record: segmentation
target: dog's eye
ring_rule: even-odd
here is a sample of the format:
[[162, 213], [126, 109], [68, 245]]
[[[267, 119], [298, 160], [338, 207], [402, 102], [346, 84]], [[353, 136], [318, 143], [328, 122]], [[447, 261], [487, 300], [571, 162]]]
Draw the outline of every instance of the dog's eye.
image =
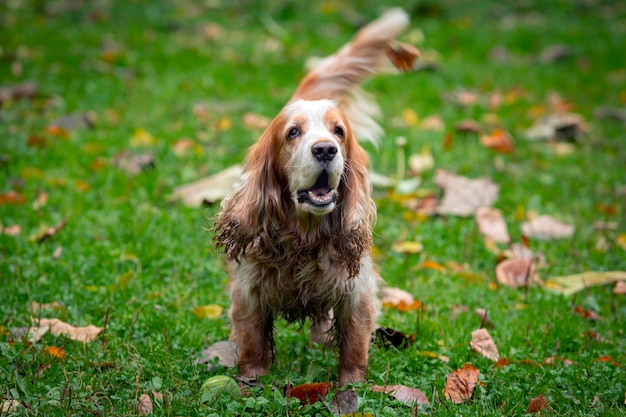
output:
[[298, 137], [301, 133], [299, 129], [295, 127], [293, 127], [288, 131], [287, 136], [288, 139], [294, 139]]
[[334, 134], [340, 138], [344, 138], [344, 131], [341, 127], [337, 126], [334, 130]]

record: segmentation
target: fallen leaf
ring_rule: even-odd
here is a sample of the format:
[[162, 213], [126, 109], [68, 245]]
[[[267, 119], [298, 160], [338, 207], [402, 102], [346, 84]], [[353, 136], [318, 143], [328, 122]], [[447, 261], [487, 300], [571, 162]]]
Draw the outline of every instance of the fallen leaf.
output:
[[613, 289], [613, 293], [618, 295], [622, 295], [626, 294], [626, 282], [622, 281], [618, 281]]
[[2, 229], [3, 228], [0, 228], [0, 232], [6, 234], [6, 235], [15, 236], [19, 235], [21, 232], [21, 226], [17, 225], [10, 225], [12, 226], [7, 226]]
[[548, 215], [541, 215], [521, 224], [521, 230], [523, 235], [529, 238], [534, 238], [540, 240], [547, 240], [567, 238], [571, 237], [574, 233], [575, 229], [574, 226], [560, 221]]
[[547, 288], [555, 292], [561, 293], [567, 296], [571, 295], [584, 289], [593, 286], [604, 285], [622, 280], [626, 280], [626, 271], [588, 271], [582, 273], [564, 276], [550, 278], [546, 284], [550, 284]]
[[408, 127], [412, 127], [416, 126], [419, 121], [419, 118], [417, 114], [413, 109], [409, 108], [402, 110], [402, 118], [404, 125]]
[[226, 197], [230, 192], [233, 186], [241, 176], [242, 172], [242, 165], [235, 165], [226, 169], [211, 176], [177, 188], [173, 192], [169, 198], [170, 201], [181, 200], [185, 205], [193, 207], [198, 207], [204, 204], [212, 204]]
[[507, 286], [516, 288], [529, 286], [533, 281], [540, 282], [539, 278], [535, 275], [535, 267], [533, 259], [506, 259], [497, 264], [495, 272], [498, 283]]
[[26, 202], [26, 198], [22, 195], [15, 191], [11, 190], [0, 194], [0, 205], [18, 205], [22, 204]]
[[219, 365], [229, 368], [233, 368], [236, 366], [238, 358], [238, 350], [236, 342], [226, 341], [219, 341], [204, 349], [201, 353], [201, 357], [195, 361], [195, 364], [201, 364], [208, 363], [209, 370], [213, 367], [212, 363], [217, 357]]
[[[8, 415], [14, 412], [17, 412], [21, 406], [22, 406], [20, 401], [18, 400], [6, 400], [1, 402], [0, 403], [0, 414], [3, 415]], [[0, 97], [0, 102], [2, 101]]]
[[54, 311], [64, 310], [65, 306], [61, 303], [56, 301], [48, 303], [40, 303], [32, 300], [31, 305], [31, 311], [35, 316], [39, 316], [42, 311], [50, 309]]
[[456, 123], [454, 127], [455, 131], [461, 133], [473, 133], [477, 134], [481, 133], [483, 129], [481, 124], [475, 120], [468, 119], [462, 120]]
[[607, 355], [605, 355], [596, 359], [596, 362], [610, 363], [612, 365], [617, 367], [621, 367], [621, 365], [611, 357]]
[[404, 333], [395, 330], [391, 328], [378, 327], [375, 332], [377, 340], [381, 343], [383, 347], [388, 348], [392, 347], [397, 348], [406, 348], [410, 346], [415, 342], [416, 336], [415, 334], [407, 335]]
[[577, 306], [574, 308], [574, 312], [580, 316], [590, 321], [594, 321], [594, 322], [600, 319], [600, 318], [599, 314], [594, 311], [586, 309], [585, 309], [581, 306]]
[[26, 81], [21, 83], [13, 85], [5, 86], [0, 87], [0, 103], [10, 100], [29, 99], [34, 97], [38, 92], [38, 83], [34, 81]]
[[60, 348], [55, 346], [49, 346], [44, 348], [43, 347], [43, 352], [46, 354], [62, 360], [66, 358], [66, 353], [63, 347]]
[[392, 306], [396, 306], [402, 303], [408, 305], [412, 305], [414, 301], [414, 297], [406, 291], [399, 288], [386, 287], [381, 290], [381, 300], [383, 305]]
[[124, 151], [112, 157], [112, 164], [126, 173], [130, 175], [135, 175], [143, 171], [146, 171], [155, 167], [155, 160], [153, 155], [148, 153], [132, 154], [127, 151]]
[[569, 58], [573, 55], [571, 48], [565, 45], [548, 45], [540, 54], [540, 60], [545, 63], [552, 63], [563, 60]]
[[420, 242], [408, 241], [404, 241], [398, 242], [393, 243], [391, 248], [395, 251], [402, 254], [415, 254], [419, 253], [423, 250], [423, 246]]
[[272, 119], [253, 113], [245, 113], [243, 117], [243, 125], [249, 129], [258, 130], [264, 130], [270, 123]]
[[420, 125], [421, 129], [428, 131], [443, 131], [445, 128], [445, 124], [442, 118], [438, 115], [433, 115], [425, 118], [421, 121]]
[[100, 333], [104, 329], [91, 325], [84, 327], [76, 327], [63, 322], [58, 319], [52, 319], [42, 318], [34, 321], [34, 326], [30, 329], [44, 333], [48, 331], [54, 335], [64, 335], [73, 340], [87, 343], [93, 341]]
[[58, 232], [64, 228], [68, 221], [68, 218], [64, 218], [64, 219], [54, 226], [50, 227], [44, 225], [43, 227], [42, 227], [32, 235], [30, 236], [30, 240], [38, 243], [42, 243], [47, 239], [55, 236]]
[[196, 142], [190, 138], [181, 138], [172, 144], [172, 152], [177, 156], [183, 156], [189, 153], [196, 146]]
[[291, 398], [289, 397], [298, 398], [303, 404], [313, 404], [325, 398], [333, 386], [332, 383], [307, 383], [292, 387], [287, 388], [286, 393], [286, 397]]
[[144, 393], [139, 398], [136, 404], [135, 409], [136, 412], [141, 415], [153, 414], [153, 405], [150, 397], [148, 394]]
[[476, 211], [475, 218], [479, 231], [482, 235], [496, 243], [510, 243], [510, 237], [508, 233], [507, 226], [500, 210], [488, 207], [479, 207]]
[[394, 66], [395, 67], [402, 72], [408, 72], [416, 70], [415, 63], [421, 55], [418, 49], [412, 45], [399, 42], [394, 45], [389, 45], [386, 49], [386, 55]]
[[48, 198], [48, 194], [45, 192], [40, 192], [37, 196], [32, 206], [34, 210], [38, 210], [45, 206], [47, 204]]
[[130, 138], [130, 145], [132, 148], [145, 147], [151, 147], [156, 145], [157, 141], [155, 137], [147, 131], [139, 127]]
[[462, 107], [469, 107], [474, 105], [478, 103], [479, 99], [479, 94], [473, 91], [468, 90], [464, 89], [459, 89], [453, 92], [444, 93], [443, 97], [445, 100], [455, 104]]
[[424, 148], [421, 153], [417, 154], [413, 154], [409, 156], [408, 166], [411, 172], [415, 175], [420, 176], [424, 173], [433, 169], [434, 165], [434, 159], [431, 153], [429, 148]]
[[495, 368], [502, 368], [510, 365], [510, 362], [508, 358], [502, 358], [495, 362], [493, 366]]
[[416, 406], [419, 408], [429, 407], [431, 406], [429, 401], [425, 394], [418, 389], [409, 387], [402, 385], [392, 385], [384, 386], [374, 385], [369, 388], [373, 391], [391, 395], [395, 399], [409, 406]]
[[527, 413], [535, 413], [543, 411], [551, 411], [550, 406], [549, 408], [548, 402], [542, 394], [537, 397], [530, 399], [527, 409]]
[[511, 135], [506, 131], [502, 129], [496, 129], [490, 133], [480, 136], [480, 144], [497, 152], [504, 153], [512, 153], [515, 147], [513, 139]]
[[478, 329], [472, 332], [472, 339], [470, 343], [470, 348], [475, 351], [479, 353], [486, 358], [496, 362], [500, 359], [499, 354], [497, 347], [494, 342], [489, 333], [486, 329], [482, 328], [483, 329]]
[[460, 216], [470, 216], [474, 214], [479, 207], [487, 207], [497, 200], [499, 191], [499, 187], [489, 179], [484, 178], [476, 179], [471, 179], [451, 173], [440, 168], [435, 175], [435, 183], [444, 190], [444, 195], [436, 212], [442, 214], [448, 214]]
[[436, 270], [442, 272], [446, 272], [446, 267], [433, 261], [427, 260], [425, 260], [420, 266], [421, 269], [431, 269]]
[[48, 129], [52, 128], [56, 128], [66, 132], [73, 131], [71, 130], [89, 129], [94, 127], [93, 117], [88, 114], [84, 113], [73, 113], [55, 120], [49, 124]]
[[454, 403], [460, 404], [471, 399], [476, 385], [478, 381], [479, 369], [467, 363], [461, 368], [457, 369], [448, 375], [444, 391], [445, 398]]
[[192, 313], [198, 318], [203, 318], [216, 319], [221, 315], [223, 311], [223, 307], [216, 305], [206, 305], [204, 306], [200, 306], [193, 308]]
[[540, 119], [532, 126], [526, 130], [525, 135], [529, 140], [558, 141], [576, 141], [582, 138], [588, 130], [583, 118], [581, 115], [572, 113], [556, 113], [544, 117]]

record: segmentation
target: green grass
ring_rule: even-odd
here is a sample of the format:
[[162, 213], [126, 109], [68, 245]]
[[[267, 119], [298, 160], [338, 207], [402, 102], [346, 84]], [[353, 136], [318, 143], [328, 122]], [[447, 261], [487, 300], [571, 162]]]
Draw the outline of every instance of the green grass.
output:
[[[34, 99], [4, 102], [0, 111], [0, 194], [15, 191], [25, 198], [21, 204], [0, 204], [0, 224], [21, 226], [19, 235], [0, 234], [0, 401], [19, 399], [22, 405], [13, 415], [134, 415], [137, 398], [153, 389], [164, 396], [153, 404], [155, 415], [330, 415], [323, 403], [301, 408], [285, 401], [279, 389], [289, 381], [295, 384], [336, 379], [335, 352], [309, 347], [305, 330], [277, 325], [277, 358], [259, 393], [241, 400], [222, 397], [202, 404], [199, 388], [204, 380], [216, 374], [234, 375], [236, 371], [193, 365], [202, 348], [229, 336], [229, 324], [225, 313], [216, 319], [198, 319], [192, 308], [213, 303], [228, 308], [227, 275], [206, 231], [217, 208], [193, 209], [167, 201], [175, 187], [240, 162], [258, 134], [240, 123], [244, 112], [273, 116], [288, 99], [303, 74], [307, 56], [329, 54], [350, 38], [359, 25], [378, 16], [387, 2], [363, 2], [358, 11], [344, 1], [301, 4], [294, 2], [174, 2], [152, 1], [53, 2], [12, 0], [0, 3], [0, 79], [3, 86], [34, 79], [40, 86]], [[623, 122], [593, 118], [597, 108], [626, 106], [626, 71], [623, 65], [626, 7], [618, 2], [470, 2], [448, 1], [399, 3], [412, 13], [412, 40], [423, 32], [422, 52], [437, 51], [441, 63], [439, 71], [376, 78], [366, 85], [382, 105], [387, 136], [379, 151], [369, 148], [375, 170], [392, 176], [396, 169], [395, 136], [407, 136], [409, 154], [429, 145], [438, 167], [472, 177], [490, 177], [502, 187], [496, 207], [503, 211], [514, 241], [521, 241], [519, 210], [552, 215], [577, 226], [573, 239], [531, 243], [532, 249], [545, 253], [546, 263], [539, 271], [542, 278], [592, 270], [626, 270], [626, 252], [617, 239], [626, 232], [626, 141]], [[544, 394], [554, 415], [623, 415], [626, 410], [626, 299], [613, 294], [611, 286], [594, 287], [567, 298], [534, 286], [528, 291], [490, 286], [497, 257], [486, 248], [472, 219], [441, 217], [406, 221], [406, 209], [386, 192], [378, 189], [377, 260], [386, 283], [408, 290], [426, 306], [417, 312], [382, 311], [381, 325], [416, 334], [416, 344], [403, 351], [372, 346], [368, 382], [359, 390], [361, 410], [379, 416], [410, 415], [410, 408], [365, 388], [370, 384], [402, 384], [420, 389], [430, 398], [433, 415], [522, 415], [531, 398]], [[444, 132], [423, 130], [392, 122], [408, 107], [420, 116], [441, 115], [449, 131], [462, 118], [480, 119], [490, 111], [484, 102], [464, 109], [443, 99], [444, 93], [467, 87], [482, 94], [521, 88], [522, 96], [496, 109], [500, 124], [515, 136], [516, 152], [503, 156], [481, 146], [475, 138], [455, 135], [451, 149], [444, 149]], [[591, 132], [566, 155], [557, 155], [547, 144], [525, 141], [522, 132], [534, 122], [533, 111], [548, 107], [548, 94], [557, 93], [592, 124]], [[10, 334], [31, 324], [31, 302], [61, 302], [62, 308], [41, 313], [77, 325], [107, 326], [105, 334], [87, 345], [49, 334], [33, 345]], [[447, 401], [443, 394], [447, 374], [467, 362], [481, 369], [481, 381], [471, 401], [458, 406]], [[468, 348], [471, 332], [481, 326], [474, 308], [488, 308], [494, 327], [489, 330], [501, 353], [512, 365], [500, 369]], [[113, 165], [112, 158], [124, 151], [153, 153], [155, 168], [131, 177]], [[56, 119], [75, 112], [91, 115], [95, 128], [73, 130], [68, 138], [51, 135], [45, 128]], [[561, 62], [544, 63], [538, 58], [547, 45], [566, 44], [574, 54]], [[418, 269], [424, 261], [464, 263], [471, 275]], [[390, 250], [397, 240], [417, 240], [425, 246], [421, 254], [403, 256]], [[38, 244], [30, 238], [43, 225], [53, 226], [68, 217], [68, 224], [54, 236]], [[149, 147], [132, 148], [131, 137], [142, 128], [157, 140]], [[177, 157], [172, 147], [180, 138], [192, 138], [196, 150]], [[576, 305], [595, 308], [602, 318], [594, 323], [573, 313]], [[201, 28], [210, 21], [222, 28], [217, 39], [206, 39]], [[505, 63], [489, 58], [493, 47], [504, 46], [510, 53]], [[49, 346], [64, 347], [67, 357], [60, 361], [43, 352]], [[595, 221], [617, 222], [617, 231], [593, 231]], [[542, 363], [554, 354], [573, 361], [573, 366]], [[424, 176], [422, 188], [435, 190], [432, 171]], [[198, 119], [193, 108], [205, 102], [207, 117]], [[49, 196], [43, 208], [32, 207], [41, 192]], [[466, 305], [470, 311], [451, 316], [455, 305]], [[34, 136], [46, 140], [41, 147], [27, 145]], [[225, 118], [233, 122], [229, 129], [215, 128]], [[428, 352], [449, 357], [449, 363], [428, 356]], [[596, 361], [604, 355], [622, 365]], [[601, 237], [609, 244], [602, 250], [595, 246]]]

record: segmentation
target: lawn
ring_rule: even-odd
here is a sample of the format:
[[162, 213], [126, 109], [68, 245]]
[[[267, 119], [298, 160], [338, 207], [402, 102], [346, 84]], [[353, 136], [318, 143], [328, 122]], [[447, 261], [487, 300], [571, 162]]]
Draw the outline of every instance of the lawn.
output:
[[[357, 7], [346, 1], [300, 2], [286, 1], [151, 1], [9, 0], [0, 3], [0, 286], [0, 415], [146, 415], [148, 401], [154, 415], [181, 416], [254, 415], [330, 415], [329, 399], [305, 406], [284, 398], [284, 386], [336, 380], [336, 352], [308, 345], [308, 330], [277, 323], [276, 358], [261, 387], [248, 396], [201, 394], [202, 382], [216, 375], [236, 376], [236, 369], [195, 364], [203, 348], [229, 337], [227, 278], [220, 255], [212, 246], [210, 229], [218, 204], [190, 207], [169, 198], [175, 188], [240, 163], [262, 130], [243, 116], [273, 118], [303, 77], [306, 58], [331, 54], [351, 37], [359, 27], [394, 4], [409, 11], [413, 24], [401, 40], [417, 46], [422, 53], [423, 70], [401, 75], [380, 75], [365, 85], [382, 106], [385, 138], [378, 149], [366, 144], [374, 171], [393, 178], [412, 155], [431, 155], [435, 165], [419, 175], [419, 186], [404, 194], [390, 188], [376, 187], [375, 257], [387, 286], [409, 291], [420, 305], [407, 311], [384, 307], [379, 324], [415, 337], [408, 347], [371, 346], [368, 382], [356, 386], [361, 413], [378, 416], [411, 415], [412, 407], [369, 388], [374, 385], [403, 385], [421, 390], [431, 402], [425, 411], [436, 416], [481, 415], [521, 415], [529, 411], [552, 415], [624, 415], [626, 408], [626, 296], [614, 293], [615, 283], [590, 287], [566, 296], [551, 282], [552, 278], [592, 271], [626, 271], [626, 70], [624, 58], [626, 3], [606, 0], [566, 1], [465, 2], [456, 0], [413, 2], [366, 1]], [[441, 169], [474, 179], [488, 178], [500, 187], [494, 206], [503, 214], [512, 241], [535, 251], [538, 282], [525, 289], [498, 284], [494, 271], [508, 246], [485, 241], [473, 217], [423, 213], [417, 208], [442, 194], [434, 179]], [[84, 342], [48, 333], [37, 338], [28, 329], [40, 318], [56, 318], [77, 327], [93, 325], [103, 329], [95, 339]], [[473, 396], [459, 405], [444, 394], [448, 375], [468, 362], [481, 371]], [[521, 234], [521, 224], [544, 214], [576, 227], [572, 237], [541, 240]], [[528, 130], [545, 116], [566, 113], [575, 120], [561, 138], [530, 140]], [[487, 327], [503, 361], [496, 363], [468, 347], [474, 330]], [[481, 132], [460, 132], [457, 123], [470, 119], [480, 124]], [[513, 141], [506, 146], [485, 146], [486, 139], [508, 134]], [[397, 243], [419, 242], [421, 250], [403, 254]], [[477, 308], [487, 309], [488, 321], [475, 314]], [[544, 405], [528, 408], [535, 398], [545, 398]], [[408, 140], [403, 151], [395, 143], [399, 136]]]

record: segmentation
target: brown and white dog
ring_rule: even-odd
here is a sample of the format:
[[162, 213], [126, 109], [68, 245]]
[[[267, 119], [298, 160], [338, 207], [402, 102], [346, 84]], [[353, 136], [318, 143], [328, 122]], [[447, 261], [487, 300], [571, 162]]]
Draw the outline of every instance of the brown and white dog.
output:
[[378, 106], [368, 99], [358, 85], [385, 66], [390, 43], [409, 25], [406, 13], [394, 8], [359, 31], [353, 40], [334, 55], [323, 60], [301, 83], [291, 99], [272, 121], [256, 144], [249, 150], [243, 174], [231, 193], [222, 203], [214, 226], [216, 244], [224, 250], [230, 277], [232, 338], [238, 344], [240, 376], [251, 378], [267, 374], [273, 347], [273, 319], [283, 316], [288, 322], [302, 322], [308, 318], [311, 324], [311, 339], [319, 342], [334, 339], [339, 348], [338, 382], [340, 386], [365, 379], [368, 362], [368, 349], [378, 314], [377, 287], [378, 275], [371, 260], [372, 228], [376, 215], [368, 174], [368, 157], [356, 139], [375, 141], [383, 132], [373, 118], [378, 114]]

